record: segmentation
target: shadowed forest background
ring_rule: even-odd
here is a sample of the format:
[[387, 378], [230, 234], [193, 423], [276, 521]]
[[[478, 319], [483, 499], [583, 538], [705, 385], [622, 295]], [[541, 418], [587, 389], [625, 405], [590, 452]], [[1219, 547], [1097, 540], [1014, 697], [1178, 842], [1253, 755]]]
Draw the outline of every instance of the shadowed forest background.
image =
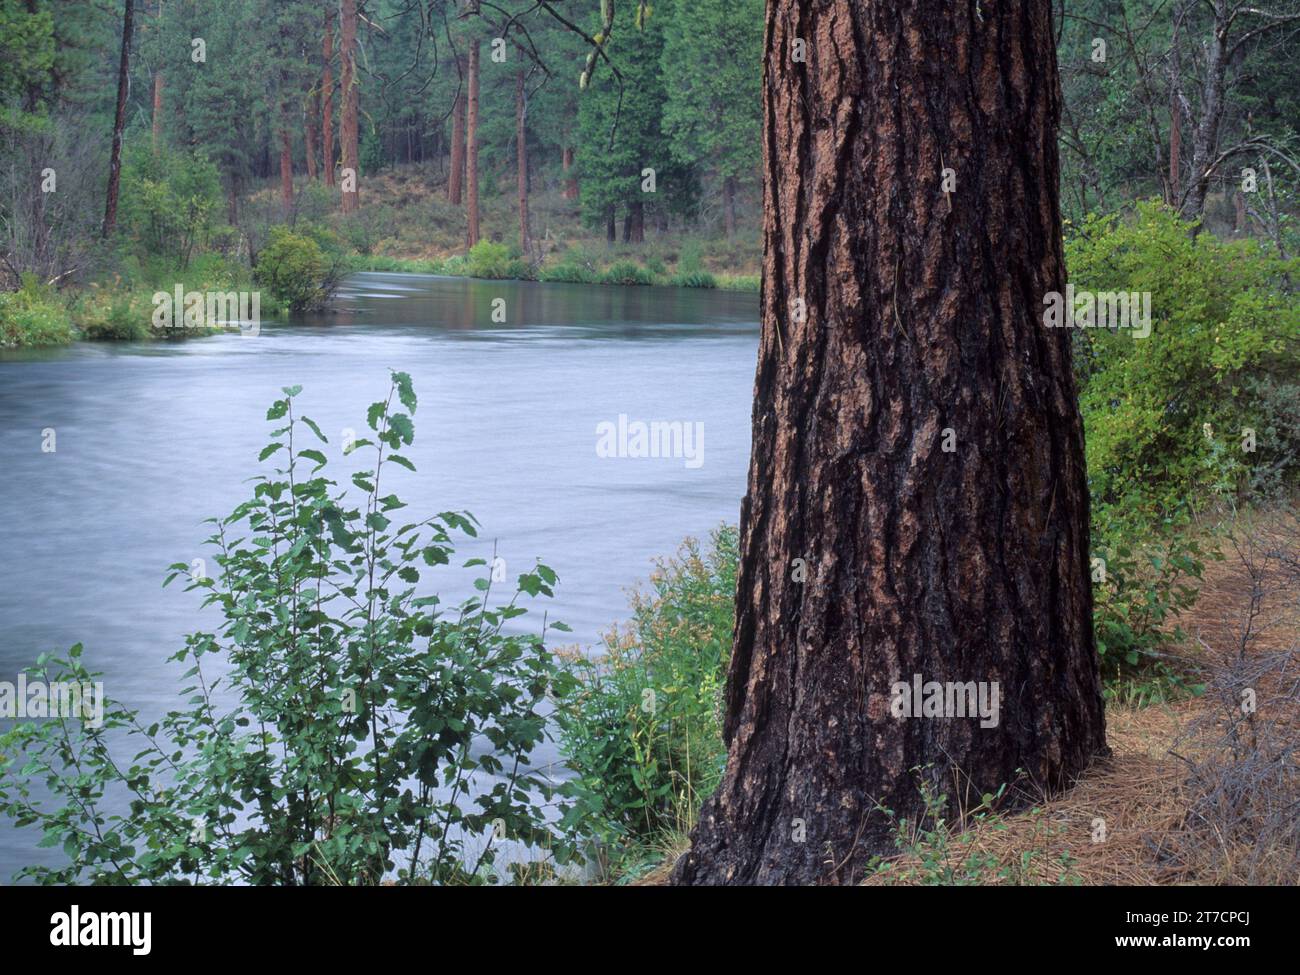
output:
[[[262, 316], [287, 323], [325, 313], [346, 275], [369, 270], [591, 285], [759, 291], [763, 258], [762, 115], [764, 4], [759, 0], [663, 0], [650, 6], [589, 1], [472, 3], [385, 0], [0, 0], [0, 351], [88, 342], [204, 341], [218, 322], [158, 323], [154, 293], [260, 291]], [[1066, 795], [1004, 804], [1023, 784], [959, 800], [919, 771], [927, 817], [888, 817], [896, 845], [855, 883], [1296, 883], [1300, 871], [1295, 682], [1300, 535], [1293, 511], [1300, 464], [1300, 323], [1296, 177], [1300, 175], [1300, 2], [1069, 0], [1053, 5], [1061, 83], [1060, 200], [1069, 284], [1082, 293], [1152, 295], [1150, 335], [1080, 328], [1070, 337], [1087, 457], [1093, 618], [1113, 757]], [[274, 430], [261, 459], [295, 456], [230, 517], [275, 541], [275, 560], [214, 535], [223, 579], [174, 573], [227, 614], [221, 635], [197, 634], [179, 657], [196, 674], [205, 653], [233, 653], [242, 708], [214, 717], [207, 688], [160, 726], [189, 757], [176, 769], [155, 725], [118, 706], [107, 727], [155, 749], [132, 774], [117, 765], [102, 734], [72, 741], [52, 726], [16, 725], [1, 742], [0, 810], [67, 852], [67, 867], [31, 867], [26, 877], [45, 882], [251, 881], [255, 883], [548, 882], [577, 875], [618, 883], [663, 879], [724, 773], [723, 707], [740, 551], [731, 525], [665, 559], [594, 656], [513, 630], [517, 598], [549, 597], [557, 574], [540, 562], [501, 606], [487, 598], [503, 584], [484, 563], [480, 602], [437, 620], [421, 594], [374, 588], [374, 574], [410, 583], [453, 558], [453, 539], [477, 531], [472, 515], [446, 511], [419, 525], [425, 539], [413, 545], [377, 475], [412, 443], [420, 377], [395, 372], [389, 396], [364, 417], [373, 469], [352, 475], [358, 507], [337, 503], [293, 386], [270, 407]], [[342, 651], [328, 675], [284, 652], [306, 629]], [[299, 598], [315, 574], [334, 574], [352, 609], [306, 609]], [[548, 735], [557, 737], [568, 773], [559, 783], [520, 760]], [[89, 782], [93, 800], [131, 790], [134, 815], [102, 814], [77, 799]], [[430, 642], [440, 646], [444, 696], [417, 687]], [[332, 687], [369, 687], [379, 702], [359, 717], [341, 704]], [[506, 770], [505, 784], [472, 807], [473, 776]], [[41, 663], [48, 673], [89, 674], [79, 650]], [[300, 761], [258, 765], [272, 740], [290, 742]], [[315, 720], [284, 718], [284, 693]], [[273, 714], [271, 738], [239, 739]], [[380, 711], [413, 719], [384, 726]]]

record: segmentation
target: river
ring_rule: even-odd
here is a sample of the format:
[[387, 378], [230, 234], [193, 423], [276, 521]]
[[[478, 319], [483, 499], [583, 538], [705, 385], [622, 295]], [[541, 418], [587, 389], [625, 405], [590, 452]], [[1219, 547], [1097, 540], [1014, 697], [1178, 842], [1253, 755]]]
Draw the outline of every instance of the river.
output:
[[[136, 344], [79, 344], [61, 349], [0, 352], [0, 680], [10, 681], [41, 652], [83, 643], [90, 667], [103, 671], [107, 696], [154, 716], [176, 703], [180, 668], [166, 662], [192, 630], [216, 627], [217, 619], [179, 586], [160, 588], [167, 564], [206, 556], [204, 518], [225, 514], [245, 496], [269, 429], [264, 412], [283, 386], [302, 384], [295, 408], [313, 417], [336, 447], [343, 429], [365, 430], [365, 408], [387, 390], [389, 368], [409, 372], [419, 395], [412, 475], [393, 468], [386, 487], [401, 495], [413, 516], [467, 508], [482, 522], [480, 542], [458, 548], [458, 557], [489, 556], [494, 543], [513, 576], [539, 557], [559, 573], [559, 585], [548, 612], [574, 629], [565, 639], [589, 646], [627, 611], [626, 589], [646, 577], [654, 557], [672, 553], [682, 538], [737, 519], [747, 469], [759, 306], [754, 295], [702, 290], [479, 281], [421, 275], [366, 273], [349, 276], [328, 313], [263, 324], [259, 334]], [[699, 457], [598, 457], [597, 427], [625, 422], [679, 421], [705, 433]], [[34, 849], [38, 836], [0, 822], [0, 882], [24, 864], [57, 858], [58, 852]]]

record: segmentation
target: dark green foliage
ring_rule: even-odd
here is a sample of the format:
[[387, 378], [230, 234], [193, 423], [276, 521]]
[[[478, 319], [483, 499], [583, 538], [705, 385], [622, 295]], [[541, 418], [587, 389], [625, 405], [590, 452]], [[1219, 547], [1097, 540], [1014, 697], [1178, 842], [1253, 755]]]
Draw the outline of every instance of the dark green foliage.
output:
[[577, 777], [564, 789], [576, 802], [564, 823], [574, 835], [601, 843], [603, 858], [622, 859], [636, 844], [661, 842], [667, 834], [689, 831], [701, 800], [716, 788], [725, 755], [721, 744], [720, 695], [730, 654], [737, 553], [736, 529], [724, 526], [714, 532], [708, 551], [689, 538], [674, 559], [661, 561], [651, 579], [649, 589], [634, 595], [632, 621], [604, 637], [603, 657], [593, 660], [579, 655], [568, 662], [578, 682], [577, 692], [562, 702], [558, 712], [564, 755]]

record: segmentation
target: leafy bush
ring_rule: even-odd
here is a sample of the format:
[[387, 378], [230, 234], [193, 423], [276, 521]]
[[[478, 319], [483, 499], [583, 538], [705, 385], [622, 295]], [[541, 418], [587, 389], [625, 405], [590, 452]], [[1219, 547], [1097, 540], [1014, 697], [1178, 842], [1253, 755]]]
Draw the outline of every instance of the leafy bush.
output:
[[712, 274], [702, 271], [687, 273], [679, 273], [673, 276], [671, 283], [678, 287], [712, 289], [717, 287], [717, 280]]
[[259, 252], [256, 268], [256, 279], [269, 290], [273, 298], [294, 312], [321, 306], [327, 300], [332, 290], [331, 267], [320, 244], [310, 237], [292, 232], [282, 227], [271, 228], [268, 245]]
[[575, 694], [560, 703], [558, 718], [562, 750], [576, 777], [563, 788], [576, 802], [564, 821], [573, 834], [611, 848], [614, 859], [623, 859], [635, 844], [690, 829], [702, 800], [716, 788], [725, 759], [719, 715], [720, 695], [731, 648], [737, 551], [736, 528], [724, 526], [715, 531], [707, 554], [694, 539], [685, 540], [676, 558], [660, 561], [647, 590], [633, 595], [631, 623], [605, 636], [603, 657], [592, 661], [580, 655], [567, 660], [578, 685]]
[[150, 337], [152, 308], [141, 299], [129, 292], [108, 292], [93, 296], [85, 296], [78, 303], [75, 313], [76, 323], [87, 340], [103, 340], [140, 341]]
[[[1300, 366], [1300, 303], [1284, 286], [1285, 276], [1300, 273], [1300, 261], [1278, 259], [1252, 241], [1222, 241], [1204, 232], [1193, 237], [1187, 225], [1159, 204], [1141, 204], [1132, 219], [1090, 217], [1066, 245], [1070, 279], [1076, 289], [1097, 292], [1150, 292], [1153, 328], [1148, 338], [1137, 338], [1129, 330], [1080, 329], [1075, 332], [1081, 405], [1087, 436], [1087, 462], [1095, 503], [1138, 505], [1149, 523], [1157, 523], [1184, 502], [1197, 509], [1216, 499], [1233, 504], [1245, 496], [1260, 462], [1273, 465], [1273, 479], [1292, 483], [1300, 469], [1300, 454], [1283, 454], [1275, 404], [1257, 383], [1265, 377], [1293, 380]], [[1251, 453], [1243, 431], [1254, 429], [1257, 449]]]
[[[251, 496], [225, 518], [211, 520], [214, 576], [201, 563], [174, 563], [167, 581], [184, 576], [224, 618], [218, 632], [194, 632], [172, 659], [184, 666], [186, 704], [146, 727], [135, 712], [111, 701], [98, 728], [69, 719], [18, 723], [0, 739], [0, 813], [43, 832], [42, 846], [63, 845], [67, 866], [26, 868], [18, 875], [47, 884], [229, 882], [302, 885], [375, 883], [387, 877], [410, 883], [475, 883], [495, 879], [500, 839], [549, 848], [553, 840], [543, 811], [552, 788], [530, 765], [530, 755], [545, 736], [547, 697], [568, 695], [570, 681], [544, 646], [546, 633], [509, 635], [503, 629], [525, 613], [520, 597], [551, 596], [556, 574], [541, 563], [520, 575], [512, 599], [492, 605], [493, 573], [481, 573], [474, 596], [445, 609], [435, 594], [416, 595], [425, 571], [452, 563], [454, 534], [475, 535], [473, 516], [452, 510], [398, 525], [403, 503], [385, 485], [394, 467], [415, 468], [399, 451], [413, 443], [416, 397], [408, 376], [395, 372], [389, 395], [368, 409], [369, 437], [344, 447], [345, 454], [367, 447], [374, 461], [350, 477], [359, 497], [326, 477], [325, 438], [313, 421], [294, 412], [295, 386], [272, 405], [266, 417], [277, 426], [260, 458], [283, 457], [284, 466], [255, 479]], [[44, 679], [94, 681], [77, 646], [64, 658], [41, 657], [32, 672]], [[135, 741], [126, 763], [110, 752], [110, 739]], [[111, 794], [130, 804], [117, 813], [105, 807]]]
[[73, 340], [74, 334], [67, 310], [50, 291], [39, 286], [35, 278], [25, 275], [22, 288], [15, 292], [0, 292], [0, 348], [8, 348], [65, 344]]
[[584, 264], [570, 263], [566, 262], [550, 266], [543, 266], [539, 273], [539, 279], [546, 282], [581, 283], [585, 284], [598, 283], [600, 274]]
[[505, 244], [485, 240], [481, 240], [470, 249], [468, 257], [468, 273], [470, 277], [492, 279], [520, 279], [528, 277], [527, 269], [518, 252]]
[[146, 254], [165, 258], [178, 267], [185, 268], [196, 248], [205, 246], [221, 206], [221, 184], [217, 167], [202, 155], [174, 151], [139, 143], [130, 146], [123, 164], [120, 197], [120, 228], [142, 246]]
[[650, 271], [633, 262], [623, 261], [611, 265], [600, 277], [601, 283], [619, 285], [654, 285], [654, 276]]
[[1187, 639], [1177, 624], [1177, 615], [1193, 606], [1206, 558], [1218, 558], [1217, 552], [1207, 552], [1193, 534], [1185, 511], [1166, 518], [1161, 524], [1144, 528], [1141, 537], [1128, 529], [1128, 521], [1117, 508], [1102, 507], [1093, 517], [1093, 557], [1094, 633], [1103, 675], [1112, 687], [1132, 685], [1134, 676], [1141, 676], [1140, 704], [1189, 690], [1199, 692], [1199, 685], [1188, 685], [1187, 676], [1166, 660], [1166, 649]]

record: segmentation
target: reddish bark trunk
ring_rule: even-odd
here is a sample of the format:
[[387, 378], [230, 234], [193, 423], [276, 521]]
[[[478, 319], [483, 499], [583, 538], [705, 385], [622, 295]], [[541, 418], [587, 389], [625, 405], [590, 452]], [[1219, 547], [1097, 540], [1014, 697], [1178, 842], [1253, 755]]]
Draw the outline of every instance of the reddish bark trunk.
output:
[[478, 182], [478, 134], [479, 112], [479, 40], [470, 41], [468, 65], [468, 95], [466, 131], [466, 170], [467, 248], [474, 246], [480, 239]]
[[563, 150], [562, 163], [565, 176], [563, 195], [565, 199], [573, 200], [579, 197], [579, 187], [578, 180], [573, 171], [574, 167], [574, 147], [566, 146]]
[[[459, 206], [462, 202], [462, 196], [465, 166], [466, 96], [458, 91], [453, 109], [452, 126], [452, 140], [450, 156], [450, 171], [448, 179], [448, 199], [451, 204]], [[458, 58], [462, 82], [464, 84], [464, 58]]]
[[526, 116], [527, 108], [524, 70], [520, 69], [517, 73], [516, 82], [516, 130], [517, 152], [517, 184], [521, 247], [524, 254], [528, 254], [530, 242], [528, 203], [528, 171], [526, 137]]
[[[945, 0], [840, 4], [768, 0], [764, 87], [764, 275], [750, 474], [742, 511], [734, 644], [725, 699], [726, 770], [673, 874], [678, 884], [855, 883], [872, 854], [892, 851], [892, 822], [879, 805], [914, 823], [926, 813], [917, 778], [950, 797], [978, 796], [1014, 783], [1051, 790], [1069, 784], [1105, 746], [1102, 696], [1091, 626], [1088, 503], [1082, 432], [1070, 359], [1070, 329], [1044, 326], [1044, 295], [1064, 291], [1056, 132], [1060, 102], [1050, 4], [1029, 0], [982, 4], [982, 20]], [[902, 692], [917, 674], [925, 682], [997, 686], [1000, 704], [992, 726], [977, 717], [908, 717]], [[943, 193], [940, 173], [948, 166], [957, 172], [957, 191]], [[791, 58], [796, 38], [806, 45], [806, 62]]]
[[152, 101], [152, 115], [151, 138], [152, 147], [156, 151], [161, 140], [164, 99], [163, 95], [164, 85], [164, 78], [161, 70], [156, 70], [153, 78]]
[[340, 37], [342, 116], [340, 128], [340, 139], [342, 146], [342, 209], [345, 214], [354, 212], [358, 206], [359, 156], [358, 146], [359, 122], [359, 98], [355, 64], [358, 21], [356, 0], [341, 0]]
[[322, 164], [326, 184], [332, 188], [335, 184], [334, 145], [333, 122], [333, 79], [332, 74], [334, 13], [332, 3], [326, 11], [325, 27], [322, 45], [324, 66], [322, 78]]

